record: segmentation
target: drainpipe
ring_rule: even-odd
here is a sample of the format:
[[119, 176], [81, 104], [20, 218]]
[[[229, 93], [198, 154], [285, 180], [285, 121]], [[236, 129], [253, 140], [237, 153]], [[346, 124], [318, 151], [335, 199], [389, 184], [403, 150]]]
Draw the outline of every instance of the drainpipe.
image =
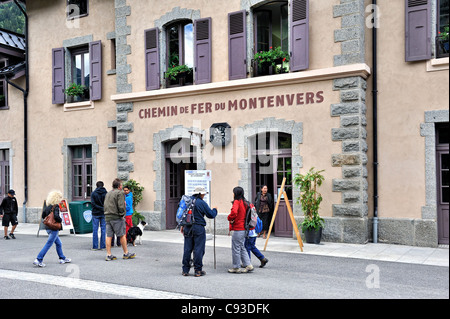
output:
[[18, 2], [17, 0], [13, 1], [20, 10], [24, 16], [25, 20], [25, 70], [26, 86], [25, 90], [19, 89], [23, 92], [24, 98], [24, 198], [23, 207], [24, 223], [28, 222], [27, 221], [27, 209], [26, 207], [28, 199], [28, 110], [27, 101], [29, 90], [29, 53], [28, 29], [28, 17], [26, 12]]
[[378, 243], [378, 150], [377, 127], [377, 97], [378, 93], [377, 84], [377, 30], [378, 26], [377, 13], [377, 4], [376, 0], [372, 0], [372, 5], [374, 11], [372, 31], [372, 53], [373, 61], [372, 73], [373, 81], [372, 85], [373, 87], [372, 91], [373, 107], [373, 160], [374, 190], [374, 204], [373, 227], [373, 243]]

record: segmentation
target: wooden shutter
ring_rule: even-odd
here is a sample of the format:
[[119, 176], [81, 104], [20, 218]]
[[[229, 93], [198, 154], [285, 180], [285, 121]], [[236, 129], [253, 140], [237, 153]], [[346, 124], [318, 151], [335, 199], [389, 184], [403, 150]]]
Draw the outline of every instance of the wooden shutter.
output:
[[89, 85], [90, 91], [90, 100], [92, 101], [101, 100], [102, 96], [102, 45], [100, 41], [89, 42], [90, 71], [90, 81]]
[[290, 64], [290, 71], [299, 71], [309, 69], [309, 0], [292, 0], [291, 13], [291, 41]]
[[64, 64], [65, 66], [64, 55], [64, 48], [56, 48], [52, 50], [52, 104], [64, 104], [65, 100], [65, 96], [64, 92], [65, 86], [65, 71]]
[[159, 45], [159, 28], [153, 28], [144, 31], [145, 35], [145, 60], [146, 82], [146, 90], [151, 90], [160, 89], [160, 80]]
[[244, 10], [242, 11], [234, 12], [228, 14], [228, 24], [229, 46], [229, 78], [230, 80], [246, 78], [247, 72], [246, 57], [247, 59], [246, 31], [246, 11]]
[[405, 16], [406, 20], [405, 25], [405, 59], [407, 62], [412, 61], [418, 61], [431, 59], [431, 0], [405, 0], [406, 11]]
[[210, 83], [212, 81], [211, 68], [211, 18], [206, 18], [202, 19], [194, 20], [195, 42], [194, 46], [195, 66], [195, 83], [198, 84]]

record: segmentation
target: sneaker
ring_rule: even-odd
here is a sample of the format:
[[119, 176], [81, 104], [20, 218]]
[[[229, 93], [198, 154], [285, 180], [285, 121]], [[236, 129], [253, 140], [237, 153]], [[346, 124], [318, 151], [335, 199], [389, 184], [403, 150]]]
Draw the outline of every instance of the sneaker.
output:
[[136, 255], [137, 254], [133, 253], [128, 252], [127, 254], [123, 254], [123, 259], [132, 259], [136, 257]]
[[64, 259], [60, 259], [59, 262], [61, 264], [70, 263], [71, 261], [71, 259], [70, 258], [66, 258]]
[[263, 268], [267, 263], [269, 260], [266, 258], [264, 258], [260, 260], [261, 264], [260, 264], [259, 268]]
[[16, 239], [13, 233], [10, 233], [9, 235], [12, 239]]
[[185, 276], [189, 276], [189, 273], [182, 272], [182, 275]]
[[109, 256], [106, 256], [105, 260], [107, 261], [116, 260], [117, 259], [116, 256], [111, 255], [107, 255]]
[[232, 268], [227, 270], [229, 271], [227, 272], [232, 273], [240, 273], [243, 271], [239, 268]]
[[5, 241], [6, 240], [8, 240], [11, 239], [7, 236], [4, 236]]
[[246, 266], [244, 270], [246, 271], [244, 272], [250, 272], [254, 270], [254, 267], [250, 264], [251, 265]]
[[33, 263], [34, 266], [41, 267], [45, 267], [46, 265], [42, 262], [41, 262], [36, 259], [35, 260]]
[[196, 271], [195, 273], [195, 277], [198, 277], [206, 275], [206, 272], [204, 271]]

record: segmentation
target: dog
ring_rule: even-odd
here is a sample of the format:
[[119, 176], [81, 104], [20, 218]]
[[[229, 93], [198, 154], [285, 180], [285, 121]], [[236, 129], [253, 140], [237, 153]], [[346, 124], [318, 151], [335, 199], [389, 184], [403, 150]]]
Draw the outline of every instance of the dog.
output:
[[141, 246], [142, 242], [142, 237], [145, 225], [146, 225], [146, 222], [145, 221], [141, 221], [137, 226], [134, 226], [129, 229], [127, 235], [127, 242], [133, 245], [134, 246], [136, 246], [135, 241], [136, 243], [136, 239], [138, 239], [138, 242]]

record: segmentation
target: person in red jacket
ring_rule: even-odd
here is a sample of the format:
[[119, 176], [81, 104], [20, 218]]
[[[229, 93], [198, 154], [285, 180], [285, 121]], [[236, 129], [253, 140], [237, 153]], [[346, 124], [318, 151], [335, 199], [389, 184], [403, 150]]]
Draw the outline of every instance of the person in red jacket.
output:
[[[227, 218], [230, 223], [230, 230], [233, 230], [232, 241], [232, 260], [233, 268], [227, 270], [232, 273], [246, 273], [251, 271], [255, 268], [251, 264], [249, 256], [245, 247], [246, 230], [245, 229], [245, 221], [247, 206], [243, 188], [238, 186], [233, 189], [234, 199], [231, 211]], [[241, 269], [241, 264], [245, 268]]]

